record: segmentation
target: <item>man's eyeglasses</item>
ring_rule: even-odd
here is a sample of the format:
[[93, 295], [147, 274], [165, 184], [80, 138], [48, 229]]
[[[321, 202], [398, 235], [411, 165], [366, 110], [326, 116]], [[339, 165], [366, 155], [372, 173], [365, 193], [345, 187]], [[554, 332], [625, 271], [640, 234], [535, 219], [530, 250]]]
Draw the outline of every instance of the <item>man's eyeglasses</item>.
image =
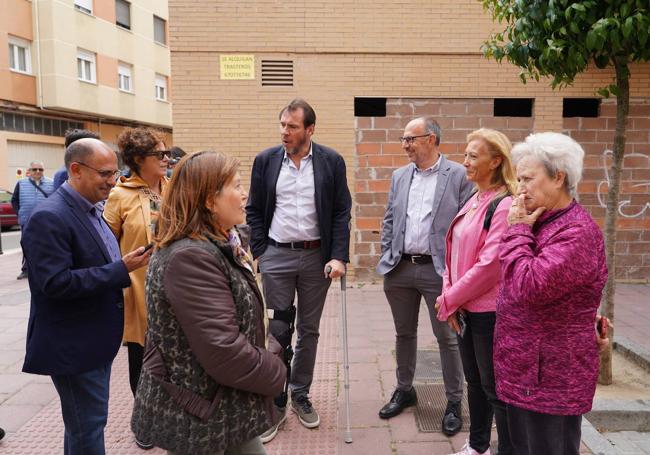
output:
[[427, 137], [432, 135], [432, 133], [428, 133], [428, 134], [414, 136], [410, 136], [400, 137], [399, 139], [400, 143], [405, 142], [409, 145], [412, 145], [417, 138]]
[[111, 170], [100, 170], [88, 165], [85, 163], [81, 162], [77, 162], [77, 164], [79, 164], [83, 166], [91, 169], [98, 173], [103, 179], [117, 179], [120, 175], [120, 171], [118, 170], [113, 171]]
[[149, 152], [145, 153], [145, 156], [153, 156], [157, 157], [160, 161], [164, 160], [166, 156], [169, 159], [171, 156], [171, 152], [168, 150], [160, 150], [162, 151], [157, 151]]
[[35, 172], [42, 172], [45, 170], [42, 168], [31, 168], [30, 171]]

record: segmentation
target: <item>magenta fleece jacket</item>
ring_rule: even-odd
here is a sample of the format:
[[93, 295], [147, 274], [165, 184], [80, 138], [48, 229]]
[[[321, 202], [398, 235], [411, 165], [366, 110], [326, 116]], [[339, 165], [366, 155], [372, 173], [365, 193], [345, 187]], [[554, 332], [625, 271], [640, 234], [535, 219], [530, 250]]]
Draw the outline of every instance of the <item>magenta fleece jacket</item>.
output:
[[494, 358], [497, 395], [502, 401], [527, 410], [554, 415], [582, 415], [591, 409], [598, 374], [599, 360], [594, 325], [596, 313], [607, 277], [607, 270], [602, 232], [585, 209], [574, 201], [567, 208], [543, 213], [534, 226], [519, 224], [511, 225], [504, 235], [500, 249], [502, 282], [497, 304], [497, 320], [494, 339]]

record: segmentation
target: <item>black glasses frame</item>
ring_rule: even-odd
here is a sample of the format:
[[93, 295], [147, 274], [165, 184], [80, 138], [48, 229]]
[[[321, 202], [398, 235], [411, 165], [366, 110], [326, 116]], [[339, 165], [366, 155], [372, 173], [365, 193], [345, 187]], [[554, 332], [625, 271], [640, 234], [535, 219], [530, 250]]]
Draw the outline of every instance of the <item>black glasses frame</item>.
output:
[[99, 174], [101, 178], [108, 179], [112, 178], [116, 179], [119, 178], [120, 174], [119, 170], [114, 171], [106, 170], [100, 170], [93, 167], [83, 162], [76, 162], [76, 163], [93, 170]]
[[431, 136], [434, 133], [429, 133], [427, 134], [419, 135], [415, 136], [411, 136], [399, 137], [399, 139], [400, 143], [405, 142], [410, 145], [418, 138], [427, 137]]
[[162, 161], [167, 157], [168, 161], [171, 157], [171, 151], [169, 150], [160, 150], [162, 151], [147, 152], [146, 151], [145, 156], [154, 156], [158, 158], [158, 160]]

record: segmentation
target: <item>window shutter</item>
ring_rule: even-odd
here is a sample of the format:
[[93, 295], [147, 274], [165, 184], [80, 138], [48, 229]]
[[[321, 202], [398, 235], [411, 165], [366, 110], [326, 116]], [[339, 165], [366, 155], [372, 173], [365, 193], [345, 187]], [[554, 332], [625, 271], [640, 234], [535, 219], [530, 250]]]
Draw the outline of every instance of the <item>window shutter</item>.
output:
[[130, 19], [130, 3], [123, 0], [116, 0], [116, 23], [122, 27], [129, 29], [131, 28]]
[[154, 40], [159, 43], [166, 44], [166, 21], [154, 15]]
[[80, 10], [90, 14], [92, 14], [93, 10], [93, 0], [74, 0], [75, 7]]

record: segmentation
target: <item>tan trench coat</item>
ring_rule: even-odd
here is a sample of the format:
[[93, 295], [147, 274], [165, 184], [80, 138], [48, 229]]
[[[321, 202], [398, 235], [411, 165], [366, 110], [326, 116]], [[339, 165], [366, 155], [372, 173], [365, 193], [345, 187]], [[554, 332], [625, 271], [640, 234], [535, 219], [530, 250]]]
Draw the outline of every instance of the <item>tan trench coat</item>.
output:
[[[104, 218], [118, 239], [121, 253], [126, 254], [153, 241], [151, 229], [151, 208], [149, 198], [139, 190], [148, 185], [138, 176], [134, 174], [128, 178], [122, 177], [110, 194], [104, 209]], [[136, 342], [144, 347], [144, 339], [147, 326], [147, 315], [145, 299], [145, 277], [147, 268], [143, 267], [130, 273], [131, 286], [124, 289], [124, 328], [123, 341], [128, 342]], [[163, 190], [169, 180], [164, 177], [162, 184]]]

